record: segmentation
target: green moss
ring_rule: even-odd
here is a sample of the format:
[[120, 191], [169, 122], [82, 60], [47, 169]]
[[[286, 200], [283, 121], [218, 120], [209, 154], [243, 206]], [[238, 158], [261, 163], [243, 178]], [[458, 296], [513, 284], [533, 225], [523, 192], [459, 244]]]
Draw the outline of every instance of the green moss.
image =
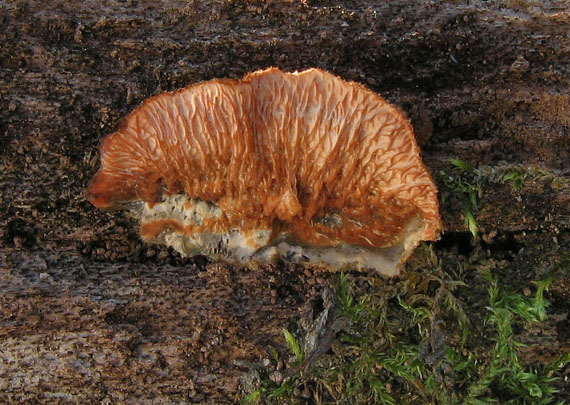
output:
[[530, 166], [516, 165], [489, 167], [475, 168], [469, 163], [459, 159], [447, 159], [448, 166], [439, 171], [439, 185], [441, 202], [447, 205], [450, 212], [460, 211], [463, 217], [465, 226], [475, 239], [478, 235], [479, 229], [477, 216], [481, 199], [485, 197], [486, 189], [498, 184], [505, 184], [510, 186], [511, 194], [509, 198], [513, 198], [517, 201], [521, 202], [521, 195], [533, 188], [548, 186], [557, 191], [570, 190], [570, 181], [566, 178], [546, 169]]
[[452, 167], [448, 170], [440, 170], [439, 175], [443, 185], [440, 191], [441, 202], [445, 202], [448, 198], [461, 205], [463, 210], [465, 224], [475, 239], [477, 237], [478, 227], [474, 215], [477, 209], [478, 201], [481, 196], [482, 190], [482, 179], [478, 172], [468, 163], [458, 159], [448, 159]]
[[471, 323], [457, 294], [467, 287], [463, 281], [454, 279], [444, 270], [440, 260], [430, 247], [423, 246], [418, 253], [429, 267], [409, 272], [396, 284], [371, 276], [340, 274], [336, 291], [336, 306], [329, 314], [337, 328], [332, 346], [318, 356], [302, 352], [301, 338], [285, 332], [285, 339], [296, 360], [292, 362], [285, 379], [278, 384], [265, 378], [256, 391], [246, 397], [248, 403], [272, 403], [365, 404], [373, 403], [396, 404], [480, 404], [487, 403], [548, 404], [554, 402], [556, 371], [570, 361], [570, 354], [564, 354], [549, 364], [538, 367], [525, 366], [518, 356], [521, 343], [516, 341], [512, 326], [536, 324], [544, 321], [549, 304], [545, 297], [551, 282], [550, 278], [535, 282], [534, 297], [526, 297], [518, 293], [504, 290], [484, 264], [472, 262], [471, 271], [480, 271], [488, 292], [484, 301], [475, 305], [485, 313], [484, 322], [485, 333], [471, 334]]

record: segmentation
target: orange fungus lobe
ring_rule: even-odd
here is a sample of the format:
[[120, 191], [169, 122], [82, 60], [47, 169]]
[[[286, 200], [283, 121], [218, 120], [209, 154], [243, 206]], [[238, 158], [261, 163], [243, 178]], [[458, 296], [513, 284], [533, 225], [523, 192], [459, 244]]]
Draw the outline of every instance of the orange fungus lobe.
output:
[[101, 147], [101, 168], [88, 187], [88, 199], [98, 208], [110, 208], [131, 202], [141, 219], [141, 232], [144, 239], [169, 245], [185, 255], [201, 253], [239, 263], [271, 262], [279, 258], [289, 261], [319, 263], [335, 268], [374, 268], [386, 275], [394, 275], [421, 240], [436, 240], [441, 229], [436, 187], [421, 160], [411, 125], [400, 111], [362, 85], [345, 81], [319, 69], [290, 73], [272, 68], [252, 73], [239, 80], [213, 80], [147, 99], [129, 115], [119, 130], [103, 139]]

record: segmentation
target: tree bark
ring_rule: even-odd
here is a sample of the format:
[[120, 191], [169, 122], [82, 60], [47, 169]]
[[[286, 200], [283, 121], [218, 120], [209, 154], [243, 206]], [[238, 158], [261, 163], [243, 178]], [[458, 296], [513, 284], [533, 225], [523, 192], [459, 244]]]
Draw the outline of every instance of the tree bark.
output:
[[[478, 187], [477, 206], [472, 207], [484, 248], [497, 255], [526, 249], [517, 260], [533, 264], [557, 261], [570, 245], [570, 34], [570, 8], [565, 1], [538, 2], [512, 1], [309, 1], [118, 1], [85, 2], [73, 1], [0, 1], [0, 401], [103, 403], [180, 402], [232, 403], [239, 399], [238, 379], [244, 363], [257, 361], [274, 347], [285, 350], [281, 328], [297, 324], [302, 309], [335, 280], [334, 274], [291, 266], [268, 266], [258, 271], [209, 263], [205, 258], [183, 259], [167, 249], [140, 243], [135, 222], [123, 212], [96, 211], [84, 198], [85, 187], [98, 167], [98, 144], [101, 137], [116, 130], [122, 118], [146, 97], [212, 78], [238, 78], [251, 71], [274, 65], [288, 72], [318, 66], [344, 78], [364, 83], [410, 116], [426, 162], [445, 197], [441, 210], [448, 231], [435, 248], [464, 250], [470, 239], [465, 222], [465, 193], [445, 185], [446, 174]], [[570, 308], [563, 275], [554, 282], [553, 293], [562, 314]], [[460, 159], [474, 168], [460, 172], [448, 159]], [[533, 279], [541, 267], [537, 265], [522, 279]]]

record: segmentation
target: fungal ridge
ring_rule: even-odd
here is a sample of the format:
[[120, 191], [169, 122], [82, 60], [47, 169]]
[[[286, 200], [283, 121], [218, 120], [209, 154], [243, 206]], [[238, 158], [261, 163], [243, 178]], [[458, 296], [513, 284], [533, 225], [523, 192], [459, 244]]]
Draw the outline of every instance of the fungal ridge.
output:
[[[271, 68], [249, 74], [242, 80], [214, 80], [150, 98], [131, 113], [117, 132], [104, 138], [101, 147], [101, 168], [88, 187], [88, 199], [98, 208], [111, 208], [122, 203], [140, 200], [147, 204], [137, 205], [143, 238], [172, 245], [184, 254], [212, 250], [217, 237], [225, 247], [222, 256], [241, 262], [272, 260], [300, 249], [307, 258], [339, 268], [335, 252], [351, 252], [348, 262], [360, 267], [377, 267], [370, 258], [383, 249], [398, 260], [391, 259], [392, 267], [398, 269], [421, 240], [434, 240], [441, 230], [436, 188], [420, 157], [411, 126], [402, 113], [379, 96], [359, 84], [345, 81], [319, 69], [290, 73]], [[206, 211], [202, 203], [215, 207], [214, 211]]]

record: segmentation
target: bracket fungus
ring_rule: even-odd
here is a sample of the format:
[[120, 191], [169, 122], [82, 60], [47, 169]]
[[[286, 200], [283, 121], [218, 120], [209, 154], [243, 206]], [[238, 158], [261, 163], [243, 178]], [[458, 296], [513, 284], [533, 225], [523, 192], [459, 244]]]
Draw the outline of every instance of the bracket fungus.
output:
[[183, 255], [203, 254], [236, 263], [248, 264], [273, 262], [278, 259], [294, 262], [323, 264], [334, 269], [375, 269], [387, 276], [394, 276], [421, 240], [436, 240], [441, 229], [436, 187], [421, 160], [411, 125], [400, 111], [360, 84], [345, 81], [318, 68], [289, 73], [271, 68], [249, 74], [241, 80], [211, 80], [147, 99], [129, 115], [118, 131], [105, 137], [100, 147], [101, 167], [89, 185], [88, 200], [98, 208], [121, 207], [127, 202], [140, 219], [142, 239], [171, 246]]

